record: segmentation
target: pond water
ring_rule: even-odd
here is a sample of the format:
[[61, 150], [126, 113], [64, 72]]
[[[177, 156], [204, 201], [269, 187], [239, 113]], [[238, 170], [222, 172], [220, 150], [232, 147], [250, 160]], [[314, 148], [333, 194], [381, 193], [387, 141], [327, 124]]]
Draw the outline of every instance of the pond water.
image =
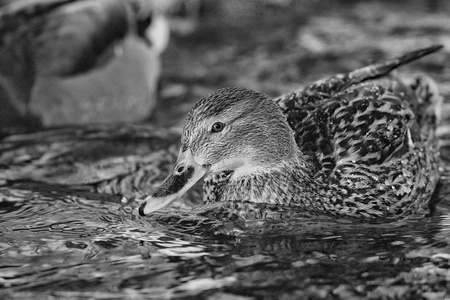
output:
[[[220, 11], [205, 17], [205, 22], [190, 36], [175, 35], [163, 57], [164, 69], [160, 107], [153, 119], [154, 125], [93, 126], [58, 129], [6, 137], [0, 141], [0, 299], [324, 299], [450, 299], [450, 147], [443, 145], [443, 173], [433, 201], [433, 213], [429, 216], [384, 224], [372, 224], [305, 216], [300, 213], [275, 210], [269, 207], [259, 214], [243, 216], [206, 209], [191, 210], [191, 206], [199, 202], [201, 192], [198, 187], [169, 209], [144, 218], [136, 213], [137, 199], [154, 189], [165, 177], [178, 152], [180, 125], [192, 104], [211, 90], [228, 85], [243, 85], [276, 96], [324, 76], [353, 69], [367, 62], [436, 43], [442, 43], [447, 47], [439, 53], [403, 68], [404, 74], [424, 70], [436, 80], [447, 103], [450, 98], [450, 40], [449, 6], [443, 1], [408, 0], [401, 4], [391, 1], [324, 1], [304, 0], [301, 6], [285, 7], [275, 1], [271, 9], [253, 10], [242, 2], [231, 1]], [[448, 116], [440, 132], [446, 138]], [[226, 15], [234, 9], [240, 9], [240, 14]]]

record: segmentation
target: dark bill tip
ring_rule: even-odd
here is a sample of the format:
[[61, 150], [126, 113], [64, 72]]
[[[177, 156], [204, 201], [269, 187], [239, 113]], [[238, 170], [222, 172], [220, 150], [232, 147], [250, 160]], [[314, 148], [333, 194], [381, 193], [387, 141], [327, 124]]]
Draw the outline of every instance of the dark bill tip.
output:
[[138, 211], [140, 216], [146, 216], [144, 212], [144, 207], [145, 209], [146, 202], [143, 202], [139, 207]]
[[153, 192], [153, 194], [145, 198], [138, 208], [138, 212], [140, 216], [147, 216], [153, 212], [169, 205], [181, 196], [195, 184], [199, 180], [204, 176], [209, 169], [208, 166], [198, 165], [189, 150], [185, 152], [180, 152], [177, 162], [176, 167], [173, 168], [172, 171], [159, 187]]

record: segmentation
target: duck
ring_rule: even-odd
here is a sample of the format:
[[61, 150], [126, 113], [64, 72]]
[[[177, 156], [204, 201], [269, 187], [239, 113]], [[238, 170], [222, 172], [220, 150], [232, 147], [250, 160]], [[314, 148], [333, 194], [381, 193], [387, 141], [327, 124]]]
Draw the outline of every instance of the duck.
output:
[[187, 114], [181, 137], [181, 144], [176, 163], [163, 183], [140, 203], [137, 213], [146, 216], [171, 204], [203, 177], [203, 202], [208, 203], [245, 203], [276, 206], [308, 213], [336, 217], [364, 219], [398, 219], [427, 213], [429, 201], [439, 180], [439, 148], [435, 130], [440, 118], [442, 100], [435, 82], [426, 75], [418, 75], [409, 83], [392, 70], [441, 49], [442, 45], [434, 45], [352, 71], [315, 82], [302, 89], [271, 99], [262, 93], [242, 87], [228, 87], [220, 89], [200, 99]]
[[0, 125], [4, 131], [23, 132], [21, 127], [34, 130], [44, 127], [98, 123], [105, 124], [146, 121], [154, 110], [157, 100], [158, 87], [161, 70], [161, 54], [168, 45], [170, 30], [163, 10], [144, 0], [123, 1], [119, 0], [31, 0], [27, 1], [14, 1], [0, 8], [0, 100], [4, 114], [0, 113]]

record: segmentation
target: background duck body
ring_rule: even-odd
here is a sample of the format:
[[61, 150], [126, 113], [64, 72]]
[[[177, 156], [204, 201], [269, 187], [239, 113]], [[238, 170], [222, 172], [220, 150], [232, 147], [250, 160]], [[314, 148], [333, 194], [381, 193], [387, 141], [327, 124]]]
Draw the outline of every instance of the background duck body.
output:
[[135, 122], [147, 119], [155, 107], [157, 95], [157, 87], [161, 70], [160, 55], [166, 45], [169, 32], [168, 24], [161, 26], [157, 34], [153, 33], [156, 25], [164, 23], [163, 19], [149, 1], [141, 0], [122, 1], [118, 0], [21, 0], [1, 7], [0, 20], [0, 103], [5, 109], [0, 112], [0, 129], [13, 132], [44, 126], [58, 126], [68, 124], [110, 123]]
[[[244, 178], [234, 182], [230, 173], [214, 174], [205, 180], [204, 188], [206, 202], [226, 200], [257, 202], [293, 206], [313, 212], [361, 218], [386, 217], [402, 217], [416, 213], [423, 214], [428, 212], [428, 202], [433, 193], [439, 178], [439, 152], [435, 132], [442, 100], [433, 81], [427, 77], [419, 76], [409, 86], [397, 77], [387, 74], [395, 67], [439, 48], [432, 47], [407, 54], [399, 59], [371, 66], [310, 85], [300, 92], [284, 95], [275, 100], [281, 107], [294, 134], [296, 144], [309, 163], [306, 168], [287, 164], [274, 171], [256, 174], [251, 178]], [[255, 192], [260, 194], [256, 197], [252, 196]]]

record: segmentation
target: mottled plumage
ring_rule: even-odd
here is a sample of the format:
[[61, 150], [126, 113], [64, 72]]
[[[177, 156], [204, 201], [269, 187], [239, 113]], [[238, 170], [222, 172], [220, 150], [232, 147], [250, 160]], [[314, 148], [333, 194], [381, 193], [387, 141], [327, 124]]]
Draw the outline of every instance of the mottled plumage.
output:
[[[435, 85], [428, 77], [419, 76], [410, 86], [388, 72], [399, 66], [442, 48], [435, 46], [409, 53], [404, 56], [315, 83], [298, 92], [282, 96], [272, 101], [263, 94], [243, 88], [227, 88], [219, 90], [200, 100], [189, 113], [185, 124], [179, 158], [173, 172], [167, 180], [176, 180], [188, 188], [205, 174], [204, 197], [205, 202], [232, 201], [285, 205], [314, 213], [361, 218], [394, 218], [427, 212], [429, 201], [439, 178], [439, 155], [435, 132], [441, 100]], [[170, 185], [163, 184], [163, 188], [158, 190], [141, 205], [140, 212], [143, 215], [167, 205], [184, 191], [178, 184], [177, 191], [172, 191]], [[223, 123], [221, 132], [215, 132], [211, 126], [218, 122]], [[200, 171], [190, 172], [189, 176], [185, 175], [188, 167]]]

